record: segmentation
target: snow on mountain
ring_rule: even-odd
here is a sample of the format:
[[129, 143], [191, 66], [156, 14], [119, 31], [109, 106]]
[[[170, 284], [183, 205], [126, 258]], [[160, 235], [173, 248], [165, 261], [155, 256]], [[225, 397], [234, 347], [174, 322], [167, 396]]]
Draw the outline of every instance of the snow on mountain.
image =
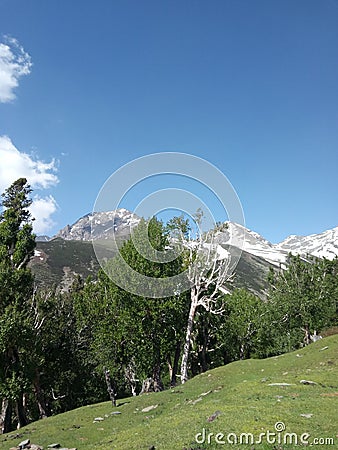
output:
[[330, 259], [331, 260], [338, 256], [338, 227], [331, 229], [319, 234], [314, 234], [307, 236], [301, 236], [291, 235], [283, 241], [275, 246], [278, 250], [290, 252], [294, 254], [298, 254], [303, 255], [310, 254], [318, 257]]
[[39, 235], [37, 236], [36, 237], [36, 242], [46, 242], [50, 240], [50, 237], [46, 235]]
[[[286, 262], [289, 252], [305, 256], [309, 254], [319, 257], [323, 257], [332, 259], [338, 255], [338, 227], [332, 229], [319, 234], [315, 234], [307, 236], [290, 236], [278, 244], [273, 244], [256, 232], [249, 229], [244, 226], [231, 222], [226, 222], [229, 227], [225, 230], [218, 233], [216, 237], [216, 241], [219, 245], [219, 251], [220, 257], [222, 252], [220, 245], [230, 245], [238, 247], [247, 252], [277, 266], [283, 266]], [[122, 237], [127, 237], [131, 231], [139, 223], [140, 218], [128, 210], [122, 208], [114, 211], [90, 213], [81, 218], [72, 225], [68, 225], [59, 232], [55, 237], [60, 237], [66, 240], [82, 240], [86, 241], [95, 240], [105, 240], [110, 239], [113, 233]]]
[[58, 232], [58, 234], [54, 237], [60, 237], [66, 240], [83, 240], [87, 241], [101, 239], [109, 239], [113, 233], [120, 235], [126, 235], [130, 234], [131, 229], [139, 223], [140, 219], [138, 216], [123, 208], [112, 211], [104, 212], [94, 212], [86, 215], [79, 219], [72, 225], [68, 225]]
[[338, 227], [332, 229], [319, 234], [314, 234], [307, 236], [290, 236], [280, 243], [276, 244], [272, 244], [257, 233], [235, 223], [228, 222], [228, 230], [229, 234], [227, 243], [234, 245], [241, 248], [252, 255], [258, 256], [275, 265], [284, 265], [289, 253], [305, 256], [309, 254], [315, 256], [329, 259], [333, 259], [338, 256]]
[[288, 252], [282, 249], [279, 249], [273, 244], [268, 241], [259, 234], [241, 225], [231, 222], [227, 222], [228, 228], [223, 234], [227, 235], [225, 242], [223, 240], [223, 244], [227, 244], [235, 246], [253, 255], [260, 257], [273, 264], [278, 266], [285, 263]]

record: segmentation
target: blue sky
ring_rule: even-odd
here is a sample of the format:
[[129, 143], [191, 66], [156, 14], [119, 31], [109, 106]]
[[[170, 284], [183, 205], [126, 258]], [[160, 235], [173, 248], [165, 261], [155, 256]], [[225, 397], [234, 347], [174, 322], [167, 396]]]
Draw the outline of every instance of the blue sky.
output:
[[0, 0], [0, 107], [0, 186], [2, 190], [14, 175], [27, 175], [35, 191], [39, 231], [50, 235], [92, 210], [97, 195], [105, 180], [117, 169], [135, 158], [156, 152], [185, 152], [204, 158], [219, 168], [230, 180], [242, 203], [247, 226], [275, 243], [292, 234], [318, 233], [338, 225], [337, 203], [338, 128], [338, 0], [266, 0], [174, 1]]

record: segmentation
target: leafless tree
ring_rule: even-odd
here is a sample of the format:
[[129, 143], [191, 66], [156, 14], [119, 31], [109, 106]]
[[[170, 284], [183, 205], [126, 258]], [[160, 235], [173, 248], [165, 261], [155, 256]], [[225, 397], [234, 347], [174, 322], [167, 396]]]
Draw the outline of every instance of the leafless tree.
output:
[[[225, 311], [222, 299], [224, 295], [230, 293], [226, 285], [232, 281], [233, 277], [231, 273], [231, 256], [229, 251], [220, 246], [215, 238], [217, 234], [222, 233], [222, 227], [219, 227], [207, 233], [200, 233], [196, 240], [189, 239], [185, 244], [187, 251], [187, 274], [191, 286], [190, 293], [190, 308], [187, 323], [185, 339], [181, 364], [181, 383], [185, 383], [188, 378], [188, 363], [191, 346], [192, 334], [197, 309], [202, 307], [211, 314], [221, 314]], [[194, 219], [197, 223], [201, 220], [201, 216]]]
[[133, 396], [136, 396], [136, 392], [137, 382], [140, 381], [136, 378], [136, 374], [135, 363], [133, 359], [129, 362], [129, 363], [127, 367], [125, 369], [125, 376], [126, 380], [129, 385]]

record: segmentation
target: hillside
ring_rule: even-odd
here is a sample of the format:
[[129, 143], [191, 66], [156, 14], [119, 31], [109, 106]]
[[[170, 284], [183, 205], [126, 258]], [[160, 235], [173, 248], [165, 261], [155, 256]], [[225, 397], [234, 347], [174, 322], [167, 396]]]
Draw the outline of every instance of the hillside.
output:
[[[90, 275], [95, 276], [100, 268], [91, 242], [78, 240], [65, 240], [61, 238], [56, 238], [49, 241], [38, 241], [34, 258], [29, 262], [35, 276], [37, 285], [41, 287], [49, 287], [53, 285], [61, 285], [64, 290], [69, 286], [76, 275], [79, 274], [85, 279]], [[267, 276], [269, 268], [274, 266], [262, 258], [243, 251], [236, 270], [236, 274], [233, 287], [245, 287], [258, 296], [264, 297], [264, 293], [267, 288]], [[114, 251], [102, 246], [102, 250], [108, 259], [114, 257]]]
[[[312, 234], [308, 236], [300, 236], [292, 235], [288, 237], [281, 242], [276, 244], [270, 242], [258, 233], [239, 224], [227, 221], [226, 222], [228, 229], [222, 233], [222, 239], [219, 243], [223, 245], [230, 245], [240, 247], [248, 253], [259, 257], [279, 267], [281, 263], [285, 263], [288, 253], [299, 254], [303, 256], [310, 254], [317, 257], [333, 259], [338, 255], [338, 227], [316, 234]], [[56, 237], [60, 237], [66, 240], [75, 240], [84, 241], [99, 240], [106, 241], [112, 238], [112, 236], [125, 238], [129, 236], [131, 230], [140, 222], [140, 217], [125, 209], [121, 208], [113, 211], [97, 212], [93, 212], [80, 218], [74, 223], [65, 227], [57, 233]], [[40, 238], [46, 240], [45, 235]]]
[[278, 270], [273, 264], [258, 256], [256, 256], [245, 251], [242, 251], [241, 257], [235, 270], [235, 275], [233, 287], [238, 288], [244, 288], [261, 298], [266, 298], [266, 293], [268, 289], [268, 284], [267, 280], [269, 268], [273, 268], [274, 270]]
[[[35, 276], [37, 285], [41, 287], [49, 287], [53, 285], [61, 285], [63, 289], [67, 288], [77, 274], [81, 275], [84, 279], [90, 275], [95, 276], [100, 268], [91, 242], [85, 241], [73, 241], [56, 238], [49, 241], [38, 241], [34, 256], [30, 262], [30, 266]], [[108, 258], [114, 257], [114, 251], [106, 249], [103, 250]]]
[[[154, 449], [158, 450], [209, 449], [220, 448], [215, 442], [216, 433], [223, 433], [223, 437], [217, 437], [226, 442], [223, 448], [246, 449], [294, 449], [296, 437], [300, 444], [301, 434], [308, 433], [309, 437], [303, 436], [311, 445], [317, 437], [332, 445], [319, 445], [323, 449], [336, 448], [338, 441], [337, 426], [338, 420], [338, 334], [323, 339], [301, 350], [265, 360], [251, 360], [239, 361], [202, 374], [172, 390], [119, 400], [116, 408], [112, 409], [110, 402], [88, 406], [31, 424], [15, 433], [0, 436], [0, 450], [7, 450], [27, 438], [45, 448], [52, 443], [59, 443], [63, 446], [80, 450], [131, 450]], [[203, 432], [210, 435], [210, 444], [197, 443], [195, 437], [197, 433], [199, 442], [203, 441]], [[240, 445], [240, 439], [251, 439], [251, 432], [255, 445]], [[264, 435], [261, 444], [257, 444], [260, 433], [269, 433], [270, 444]], [[293, 439], [293, 444], [284, 445], [283, 439]], [[233, 442], [237, 438], [237, 446], [231, 445], [227, 441]], [[288, 437], [286, 433], [297, 433]], [[277, 433], [275, 427], [283, 431]]]
[[[115, 211], [99, 212], [84, 215], [73, 224], [65, 226], [51, 241], [45, 236], [41, 236], [37, 241], [36, 252], [31, 264], [38, 286], [50, 286], [54, 284], [62, 284], [63, 289], [67, 289], [74, 277], [78, 274], [85, 278], [89, 275], [96, 275], [99, 265], [93, 249], [91, 239], [95, 240], [95, 246], [99, 247], [101, 256], [105, 258], [110, 258], [114, 256], [114, 249], [110, 248], [115, 239], [118, 244], [129, 238], [131, 230], [139, 223], [140, 218], [126, 209], [119, 209]], [[243, 251], [236, 272], [234, 287], [244, 287], [264, 299], [267, 287], [266, 277], [270, 267], [278, 269], [285, 266], [288, 252], [305, 256], [311, 254], [318, 257], [325, 257], [331, 260], [338, 255], [338, 227], [321, 233], [308, 236], [291, 236], [278, 244], [272, 244], [256, 232], [235, 223], [227, 222], [228, 229], [220, 234], [218, 243], [223, 247], [232, 246], [232, 251], [238, 251], [241, 247]]]

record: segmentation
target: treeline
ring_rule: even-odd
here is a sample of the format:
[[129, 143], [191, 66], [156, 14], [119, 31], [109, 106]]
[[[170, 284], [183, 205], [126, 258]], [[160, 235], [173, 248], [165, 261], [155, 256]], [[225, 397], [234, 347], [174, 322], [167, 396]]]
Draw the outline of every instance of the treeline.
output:
[[[34, 420], [87, 404], [109, 399], [103, 370], [109, 370], [112, 382], [120, 397], [141, 393], [141, 388], [159, 390], [180, 383], [182, 356], [186, 350], [187, 328], [193, 298], [197, 296], [195, 286], [183, 293], [164, 298], [149, 298], [130, 293], [117, 286], [102, 270], [95, 279], [76, 279], [68, 293], [60, 293], [57, 288], [47, 291], [36, 291], [32, 274], [27, 264], [34, 251], [35, 242], [28, 210], [30, 190], [25, 179], [20, 179], [4, 192], [2, 204], [5, 208], [0, 217], [0, 394], [1, 405], [0, 430], [5, 432]], [[204, 298], [217, 301], [217, 308], [211, 308], [208, 302], [195, 310], [189, 335], [188, 370], [189, 377], [218, 366], [240, 359], [252, 357], [262, 358], [293, 350], [309, 343], [314, 333], [337, 324], [338, 272], [338, 260], [303, 259], [290, 255], [288, 269], [269, 273], [269, 293], [265, 302], [245, 290], [234, 290], [231, 295], [223, 294], [213, 297], [215, 278], [204, 278], [205, 287], [200, 292]], [[135, 247], [135, 240], [130, 239], [120, 248], [123, 259], [139, 273], [156, 278], [169, 278], [189, 265], [189, 258], [184, 251], [173, 263], [160, 263], [143, 257]], [[187, 235], [187, 223], [176, 218], [167, 226], [155, 219], [141, 222], [135, 236], [143, 236], [146, 228], [152, 247], [158, 251], [168, 248], [173, 227], [176, 235]], [[121, 268], [114, 260], [109, 263], [109, 271], [120, 272]]]

